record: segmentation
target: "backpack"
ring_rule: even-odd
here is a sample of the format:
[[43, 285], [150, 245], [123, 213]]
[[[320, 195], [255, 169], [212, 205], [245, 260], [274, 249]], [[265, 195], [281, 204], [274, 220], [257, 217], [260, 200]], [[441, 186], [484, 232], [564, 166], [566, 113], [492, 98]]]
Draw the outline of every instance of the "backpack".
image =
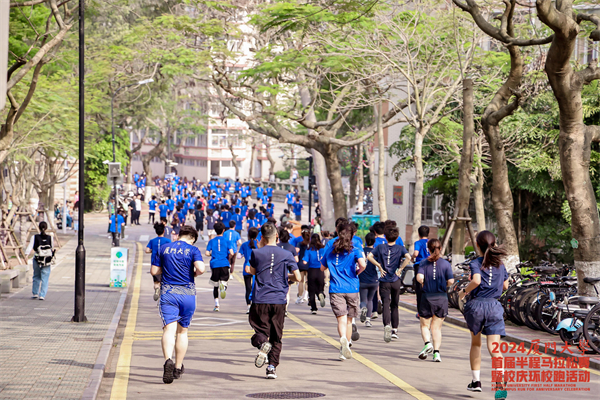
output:
[[53, 261], [54, 257], [54, 251], [52, 248], [52, 243], [50, 235], [34, 235], [34, 246], [33, 246], [35, 253], [36, 253], [34, 257], [40, 268], [49, 267]]

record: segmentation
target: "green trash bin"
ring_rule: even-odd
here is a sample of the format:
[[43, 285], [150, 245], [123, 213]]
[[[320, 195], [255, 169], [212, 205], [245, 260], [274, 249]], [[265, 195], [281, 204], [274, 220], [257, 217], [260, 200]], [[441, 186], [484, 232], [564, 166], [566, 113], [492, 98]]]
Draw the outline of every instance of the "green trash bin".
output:
[[380, 221], [380, 216], [378, 215], [353, 215], [352, 217], [352, 221], [357, 223], [358, 225], [358, 229], [361, 230], [369, 230], [370, 227], [376, 222]]

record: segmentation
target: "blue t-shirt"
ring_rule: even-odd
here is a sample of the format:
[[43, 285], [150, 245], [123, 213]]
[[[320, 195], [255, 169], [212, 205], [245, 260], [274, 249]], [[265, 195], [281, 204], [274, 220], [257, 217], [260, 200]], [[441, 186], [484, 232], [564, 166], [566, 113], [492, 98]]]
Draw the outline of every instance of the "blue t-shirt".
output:
[[175, 201], [171, 199], [168, 199], [166, 202], [167, 206], [169, 211], [173, 211], [175, 207]]
[[275, 246], [265, 246], [259, 249], [254, 249], [251, 254], [250, 265], [256, 269], [255, 282], [252, 293], [253, 302], [259, 304], [287, 304], [286, 298], [289, 288], [288, 277], [288, 273], [298, 269], [297, 264], [291, 254], [287, 251]]
[[494, 267], [482, 268], [483, 257], [480, 257], [470, 262], [471, 278], [476, 274], [481, 274], [481, 284], [469, 294], [471, 298], [500, 298], [503, 291], [503, 282], [508, 279], [508, 274], [504, 265], [503, 264], [498, 267]]
[[379, 246], [379, 245], [384, 243], [386, 244], [388, 243], [386, 239], [383, 237], [376, 237], [375, 242], [373, 246], [373, 250], [374, 249]]
[[220, 214], [223, 224], [227, 227], [229, 227], [229, 222], [231, 219], [231, 213], [228, 211], [224, 211], [220, 213]]
[[356, 264], [360, 258], [364, 258], [363, 252], [359, 249], [355, 248], [350, 252], [338, 253], [333, 252], [333, 247], [324, 253], [324, 255], [321, 260], [322, 265], [326, 266], [330, 272], [330, 284], [329, 293], [358, 293], [360, 285], [356, 268]]
[[160, 267], [162, 267], [162, 284], [181, 285], [187, 285], [194, 282], [194, 262], [203, 260], [201, 252], [198, 248], [183, 241], [178, 241], [173, 243], [169, 243], [161, 246], [159, 254]]
[[234, 252], [237, 252], [238, 248], [238, 241], [242, 239], [241, 238], [240, 234], [235, 231], [236, 230], [229, 229], [224, 232], [223, 236], [230, 242], [233, 248]]
[[258, 220], [256, 219], [248, 219], [247, 221], [248, 225], [248, 229], [255, 227], [257, 228], [260, 227], [260, 224]]
[[440, 293], [447, 294], [447, 281], [454, 278], [451, 264], [446, 260], [440, 258], [436, 262], [432, 262], [426, 259], [423, 259], [419, 266], [418, 273], [423, 274], [424, 278], [422, 291], [425, 293]]
[[155, 237], [148, 242], [147, 247], [152, 250], [151, 259], [151, 265], [156, 265], [158, 266], [160, 262], [159, 253], [161, 246], [172, 242], [170, 239], [165, 237]]
[[[124, 222], [123, 218], [120, 214], [115, 217], [114, 213], [110, 219], [110, 224], [109, 231], [112, 233], [121, 233], [121, 226]], [[115, 218], [116, 220], [116, 227], [115, 224]]]
[[294, 200], [294, 195], [292, 193], [288, 193], [286, 196], [286, 200], [287, 204], [293, 204]]
[[303, 237], [301, 236], [296, 237], [292, 238], [287, 242], [293, 245], [295, 247], [299, 247], [299, 244], [303, 241]]
[[260, 200], [263, 196], [264, 189], [260, 186], [256, 188], [256, 192], [258, 200], [259, 198]]
[[269, 187], [266, 190], [266, 194], [268, 198], [272, 198], [273, 194], [273, 188]]
[[156, 209], [157, 201], [153, 200], [152, 200], [148, 202], [149, 206], [149, 210], [151, 211], [155, 211]]
[[415, 260], [415, 265], [418, 265], [424, 259], [430, 256], [430, 254], [427, 248], [427, 245], [428, 239], [421, 239], [415, 242], [414, 250], [418, 252], [418, 254]]
[[232, 218], [230, 218], [236, 222], [235, 230], [242, 230], [243, 228], [243, 219], [244, 217], [240, 214], [234, 214]]
[[301, 210], [303, 209], [303, 205], [301, 200], [298, 202], [294, 202], [292, 206], [294, 214], [297, 215], [301, 215]]
[[235, 251], [232, 245], [225, 237], [221, 236], [217, 236], [209, 241], [206, 250], [211, 252], [211, 256], [210, 267], [213, 268], [226, 267], [230, 267], [229, 259], [228, 258], [230, 250]]
[[159, 204], [159, 209], [160, 217], [162, 218], [166, 218], [168, 213], [168, 206], [165, 204], [161, 204], [160, 206]]
[[404, 255], [408, 253], [404, 246], [396, 244], [391, 246], [388, 244], [382, 244], [373, 249], [372, 254], [376, 261], [381, 264], [382, 268], [386, 271], [386, 275], [381, 277], [378, 281], [383, 282], [395, 282], [400, 278], [396, 275], [396, 271], [400, 268]]
[[[367, 261], [365, 269], [359, 276], [360, 283], [367, 284], [376, 284], [378, 281], [378, 272], [377, 268], [374, 264], [369, 261]], [[365, 247], [364, 250], [366, 256], [374, 250], [370, 247]]]
[[[247, 276], [251, 274], [246, 272], [246, 266], [250, 265], [250, 258], [253, 250], [250, 246], [250, 241], [248, 241], [243, 243], [240, 247], [240, 253], [244, 259], [243, 270], [243, 275]], [[254, 240], [254, 249], [258, 248], [257, 247], [257, 242], [258, 241]]]
[[323, 255], [323, 249], [319, 249], [321, 250], [307, 250], [304, 252], [303, 261], [308, 264], [308, 269], [312, 268], [316, 269], [321, 267], [321, 258]]
[[[356, 240], [359, 239], [356, 235], [352, 239], [352, 243], [354, 247], [362, 252], [363, 252], [363, 250], [362, 241]], [[340, 238], [336, 237], [328, 241], [325, 245], [325, 251], [326, 251], [330, 250], [333, 246], [336, 241]]]

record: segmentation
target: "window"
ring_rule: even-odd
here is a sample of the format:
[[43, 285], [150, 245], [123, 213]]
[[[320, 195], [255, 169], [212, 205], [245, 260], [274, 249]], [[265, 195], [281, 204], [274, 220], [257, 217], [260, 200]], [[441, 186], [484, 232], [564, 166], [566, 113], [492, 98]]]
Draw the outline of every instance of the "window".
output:
[[207, 167], [207, 160], [196, 160], [196, 165], [200, 167]]
[[185, 141], [185, 146], [195, 146], [195, 139], [197, 139], [193, 136], [188, 136]]
[[195, 160], [191, 159], [184, 159], [183, 161], [183, 165], [190, 166], [194, 166], [195, 164]]
[[223, 129], [212, 129], [211, 138], [211, 146], [214, 147], [220, 147], [224, 148], [227, 147], [227, 130]]
[[[424, 221], [433, 221], [433, 211], [435, 207], [435, 196], [431, 195], [424, 195], [422, 199], [421, 220]], [[415, 184], [413, 181], [409, 186], [408, 219], [408, 223], [412, 224], [414, 221], [413, 209], [414, 205], [414, 198]]]
[[136, 153], [132, 155], [132, 161], [141, 161], [141, 157], [139, 153]]
[[225, 161], [221, 161], [221, 167], [230, 167], [232, 166], [232, 162], [229, 160], [223, 160]]
[[198, 146], [201, 147], [206, 147], [207, 145], [207, 134], [198, 134], [197, 139], [198, 137]]

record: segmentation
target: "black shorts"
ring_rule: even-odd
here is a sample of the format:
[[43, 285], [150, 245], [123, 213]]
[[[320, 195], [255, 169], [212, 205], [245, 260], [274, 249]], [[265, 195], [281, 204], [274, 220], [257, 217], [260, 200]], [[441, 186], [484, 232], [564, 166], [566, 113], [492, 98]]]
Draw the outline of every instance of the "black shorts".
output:
[[221, 281], [226, 282], [229, 280], [230, 276], [230, 267], [219, 267], [217, 268], [212, 268], [210, 283], [214, 286], [218, 286], [219, 282]]
[[418, 311], [421, 318], [429, 319], [433, 317], [434, 315], [439, 318], [445, 318], [448, 314], [448, 298], [446, 293], [425, 293], [425, 292], [421, 294], [421, 299]]

